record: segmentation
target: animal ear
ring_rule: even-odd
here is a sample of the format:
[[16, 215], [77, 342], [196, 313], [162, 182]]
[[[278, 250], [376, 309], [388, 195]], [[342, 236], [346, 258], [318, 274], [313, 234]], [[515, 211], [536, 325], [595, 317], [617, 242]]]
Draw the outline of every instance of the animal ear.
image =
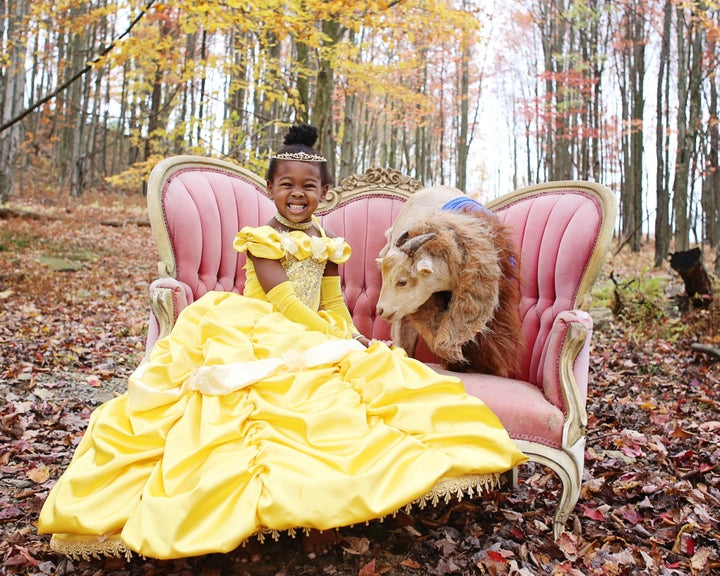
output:
[[[429, 233], [423, 234], [407, 239], [401, 246], [399, 243], [400, 239], [398, 239], [398, 244], [395, 244], [404, 252], [412, 258], [418, 250], [427, 242], [436, 236], [436, 232], [431, 232]], [[406, 232], [403, 236], [406, 236]]]
[[409, 237], [409, 235], [408, 231], [404, 231], [397, 239], [395, 243], [395, 247], [400, 248], [406, 243]]
[[431, 274], [434, 272], [434, 268], [432, 259], [427, 257], [422, 257], [414, 263], [414, 267], [416, 271], [419, 275], [424, 275], [426, 276]]
[[390, 248], [390, 238], [392, 231], [392, 227], [386, 230], [384, 234], [386, 241], [384, 245], [379, 252], [378, 256], [379, 256], [378, 260], [386, 255]]

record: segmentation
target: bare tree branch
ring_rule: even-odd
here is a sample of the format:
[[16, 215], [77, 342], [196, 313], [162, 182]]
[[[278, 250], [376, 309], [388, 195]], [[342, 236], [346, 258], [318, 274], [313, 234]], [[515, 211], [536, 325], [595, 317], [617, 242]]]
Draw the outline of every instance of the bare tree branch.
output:
[[13, 126], [22, 120], [35, 110], [55, 97], [88, 72], [105, 56], [116, 46], [117, 42], [129, 34], [132, 29], [142, 18], [147, 12], [156, 0], [149, 0], [145, 7], [129, 25], [127, 29], [119, 36], [109, 44], [103, 48], [99, 55], [82, 69], [68, 79], [49, 94], [31, 104], [22, 112], [19, 115], [0, 126], [0, 133]]

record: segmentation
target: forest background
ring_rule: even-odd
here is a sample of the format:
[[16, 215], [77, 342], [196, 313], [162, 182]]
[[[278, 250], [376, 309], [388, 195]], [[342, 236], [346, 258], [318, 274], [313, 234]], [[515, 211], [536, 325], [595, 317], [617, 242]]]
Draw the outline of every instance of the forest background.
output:
[[664, 261], [671, 250], [686, 250], [692, 244], [714, 248], [720, 238], [720, 200], [718, 96], [720, 9], [714, 0], [514, 0], [503, 2], [460, 0], [0, 0], [2, 56], [0, 63], [0, 204], [39, 188], [72, 198], [102, 188], [140, 195], [148, 171], [160, 159], [171, 154], [192, 153], [228, 158], [262, 174], [270, 151], [278, 146], [288, 123], [308, 120], [321, 128], [320, 147], [328, 157], [337, 179], [373, 166], [391, 166], [428, 184], [453, 184], [482, 200], [542, 180], [584, 179], [602, 182], [616, 191], [620, 209], [618, 236], [634, 251], [639, 251], [646, 236], [655, 246], [655, 266]]

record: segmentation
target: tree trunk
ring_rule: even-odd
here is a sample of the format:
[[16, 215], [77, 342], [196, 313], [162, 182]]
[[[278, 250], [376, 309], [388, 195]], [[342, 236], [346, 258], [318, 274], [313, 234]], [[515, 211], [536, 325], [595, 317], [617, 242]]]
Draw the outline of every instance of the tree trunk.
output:
[[225, 108], [225, 118], [229, 125], [227, 154], [231, 157], [245, 161], [244, 156], [246, 143], [243, 137], [243, 130], [245, 118], [245, 100], [247, 93], [246, 85], [248, 69], [244, 51], [243, 32], [236, 28], [232, 30], [230, 39], [231, 53], [230, 58], [232, 62], [228, 76], [228, 84]]
[[[160, 66], [156, 66], [155, 72], [152, 81], [152, 89], [150, 99], [150, 105], [147, 123], [147, 137], [145, 141], [144, 155], [144, 159], [149, 158], [155, 151], [154, 141], [158, 138], [157, 130], [160, 126], [160, 112], [162, 101], [162, 97], [163, 75]], [[199, 123], [201, 123], [202, 117], [202, 104], [198, 114]], [[200, 137], [198, 132], [198, 138]]]
[[694, 159], [700, 107], [699, 92], [702, 71], [701, 67], [702, 33], [700, 25], [691, 17], [687, 19], [682, 7], [678, 7], [678, 67], [678, 86], [677, 145], [678, 149], [675, 164], [675, 176], [673, 188], [673, 205], [676, 223], [674, 237], [676, 249], [681, 251], [689, 249], [690, 217], [689, 219], [690, 171]]
[[[710, 140], [709, 163], [711, 168], [710, 173], [707, 177], [708, 182], [707, 191], [710, 208], [708, 212], [708, 227], [712, 246], [717, 249], [720, 245], [720, 128], [717, 123], [720, 116], [718, 108], [718, 92], [720, 88], [720, 81], [716, 74], [711, 81], [711, 94], [710, 117], [715, 119], [710, 128]], [[720, 255], [716, 255], [714, 267], [715, 274], [720, 276]]]
[[[415, 131], [415, 172], [414, 177], [422, 182], [426, 181], [429, 173], [429, 161], [426, 149], [427, 131], [427, 127], [417, 124]], [[427, 93], [428, 87], [428, 70], [429, 64], [427, 60], [427, 50], [423, 49], [419, 55], [420, 61], [424, 63], [421, 82], [417, 89], [421, 93]]]
[[710, 122], [707, 128], [707, 137], [705, 169], [704, 173], [701, 204], [705, 215], [706, 226], [704, 232], [704, 237], [711, 247], [717, 247], [720, 222], [720, 216], [718, 212], [718, 202], [720, 194], [720, 175], [718, 171], [720, 167], [719, 163], [720, 133], [718, 125], [718, 92], [717, 78], [711, 78], [709, 81], [710, 87], [708, 115], [716, 121]]
[[[67, 114], [64, 132], [70, 153], [67, 160], [70, 168], [69, 190], [71, 195], [77, 197], [81, 195], [85, 185], [86, 159], [83, 148], [86, 135], [87, 124], [84, 117], [87, 101], [87, 93], [88, 75], [84, 75], [81, 79], [70, 86], [67, 92], [70, 104], [66, 110]], [[71, 67], [66, 76], [72, 76], [85, 65], [88, 48], [94, 44], [93, 39], [88, 37], [90, 31], [84, 30], [82, 34], [73, 34], [71, 42]]]
[[[357, 161], [356, 157], [357, 151], [357, 145], [359, 134], [356, 128], [359, 123], [358, 108], [361, 104], [359, 99], [355, 91], [352, 87], [347, 87], [345, 95], [342, 136], [341, 140], [338, 179], [338, 181], [358, 171]], [[356, 33], [350, 29], [348, 32], [348, 41], [353, 44], [356, 42]]]
[[328, 168], [331, 174], [336, 174], [336, 162], [335, 139], [333, 117], [333, 109], [334, 71], [332, 60], [329, 54], [339, 39], [344, 30], [337, 21], [323, 20], [322, 25], [323, 32], [327, 37], [322, 48], [316, 82], [316, 91], [314, 104], [311, 117], [314, 125], [319, 129], [319, 139], [316, 148], [328, 159]]
[[632, 50], [634, 63], [631, 69], [633, 75], [632, 84], [631, 123], [632, 129], [630, 138], [633, 164], [629, 167], [633, 174], [634, 188], [631, 192], [634, 216], [634, 230], [632, 234], [631, 246], [634, 252], [639, 252], [642, 245], [642, 239], [644, 180], [644, 121], [643, 114], [645, 106], [644, 86], [645, 82], [645, 48], [646, 44], [644, 18], [642, 14], [634, 14], [635, 45]]
[[670, 39], [672, 20], [672, 0], [666, 0], [664, 8], [664, 14], [656, 98], [656, 203], [654, 266], [659, 267], [664, 262], [669, 250], [671, 233], [669, 214], [669, 198], [668, 147], [667, 114], [669, 94], [670, 56]]
[[643, 145], [644, 133], [643, 114], [645, 102], [644, 95], [645, 63], [645, 18], [643, 14], [638, 12], [638, 7], [636, 3], [629, 15], [628, 40], [632, 42], [629, 52], [631, 60], [628, 72], [630, 82], [629, 105], [628, 109], [630, 113], [628, 120], [630, 151], [630, 164], [625, 168], [633, 187], [627, 191], [629, 204], [632, 208], [631, 228], [628, 232], [631, 238], [630, 243], [633, 252], [639, 252], [642, 244], [643, 202]]
[[[206, 82], [207, 58], [207, 31], [203, 29], [201, 33], [200, 56], [200, 64], [202, 68], [200, 79], [200, 92], [198, 100], [198, 111], [196, 119], [196, 132], [197, 130], [196, 140], [198, 143], [202, 142], [203, 124], [205, 116]], [[159, 112], [159, 108], [151, 111], [151, 115], [157, 123]], [[156, 95], [155, 93], [156, 85], [153, 85], [153, 95], [152, 104], [154, 109]], [[156, 76], [156, 80], [162, 75], [159, 65]], [[149, 129], [149, 141], [157, 136], [153, 133], [157, 128], [156, 125], [151, 138]], [[161, 95], [161, 84], [159, 87], [158, 95]]]
[[[25, 41], [24, 36], [20, 31], [23, 20], [29, 9], [29, 2], [25, 0], [15, 0], [9, 4], [9, 14], [7, 20], [3, 19], [3, 26], [7, 26], [7, 30], [0, 29], [0, 41], [2, 45], [4, 55], [0, 78], [2, 87], [0, 91], [0, 118], [3, 124], [13, 118], [22, 110], [25, 86]], [[16, 124], [0, 133], [0, 204], [5, 203], [9, 198], [12, 192], [14, 183], [16, 160], [22, 135], [22, 124]], [[12, 39], [10, 43], [7, 38]]]
[[618, 67], [619, 83], [621, 95], [623, 131], [621, 139], [622, 165], [621, 195], [620, 199], [622, 220], [621, 225], [623, 236], [633, 252], [640, 252], [642, 243], [643, 205], [643, 147], [644, 131], [643, 127], [645, 56], [645, 17], [640, 6], [635, 1], [626, 5], [619, 24], [622, 30], [622, 48], [618, 48], [620, 61]]
[[309, 50], [308, 46], [302, 43], [296, 42], [295, 47], [300, 71], [297, 78], [296, 87], [298, 93], [299, 105], [297, 108], [297, 118], [299, 122], [307, 122], [310, 117], [310, 85], [305, 71], [309, 68], [308, 64], [309, 60]]
[[462, 50], [460, 66], [460, 109], [459, 128], [457, 138], [457, 174], [456, 187], [461, 190], [467, 191], [467, 168], [469, 148], [469, 64], [471, 59], [471, 55], [469, 47]]

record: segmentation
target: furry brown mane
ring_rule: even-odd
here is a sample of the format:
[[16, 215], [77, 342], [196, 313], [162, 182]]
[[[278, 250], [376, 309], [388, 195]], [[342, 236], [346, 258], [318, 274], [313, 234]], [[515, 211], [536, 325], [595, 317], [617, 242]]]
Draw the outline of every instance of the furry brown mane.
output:
[[475, 371], [504, 376], [512, 376], [516, 370], [516, 360], [521, 340], [519, 255], [513, 244], [510, 233], [491, 213], [440, 212], [431, 218], [409, 229], [409, 237], [434, 232], [436, 236], [425, 244], [427, 252], [445, 258], [449, 268], [455, 275], [452, 280], [453, 288], [449, 297], [437, 294], [407, 317], [434, 354], [454, 371]]

